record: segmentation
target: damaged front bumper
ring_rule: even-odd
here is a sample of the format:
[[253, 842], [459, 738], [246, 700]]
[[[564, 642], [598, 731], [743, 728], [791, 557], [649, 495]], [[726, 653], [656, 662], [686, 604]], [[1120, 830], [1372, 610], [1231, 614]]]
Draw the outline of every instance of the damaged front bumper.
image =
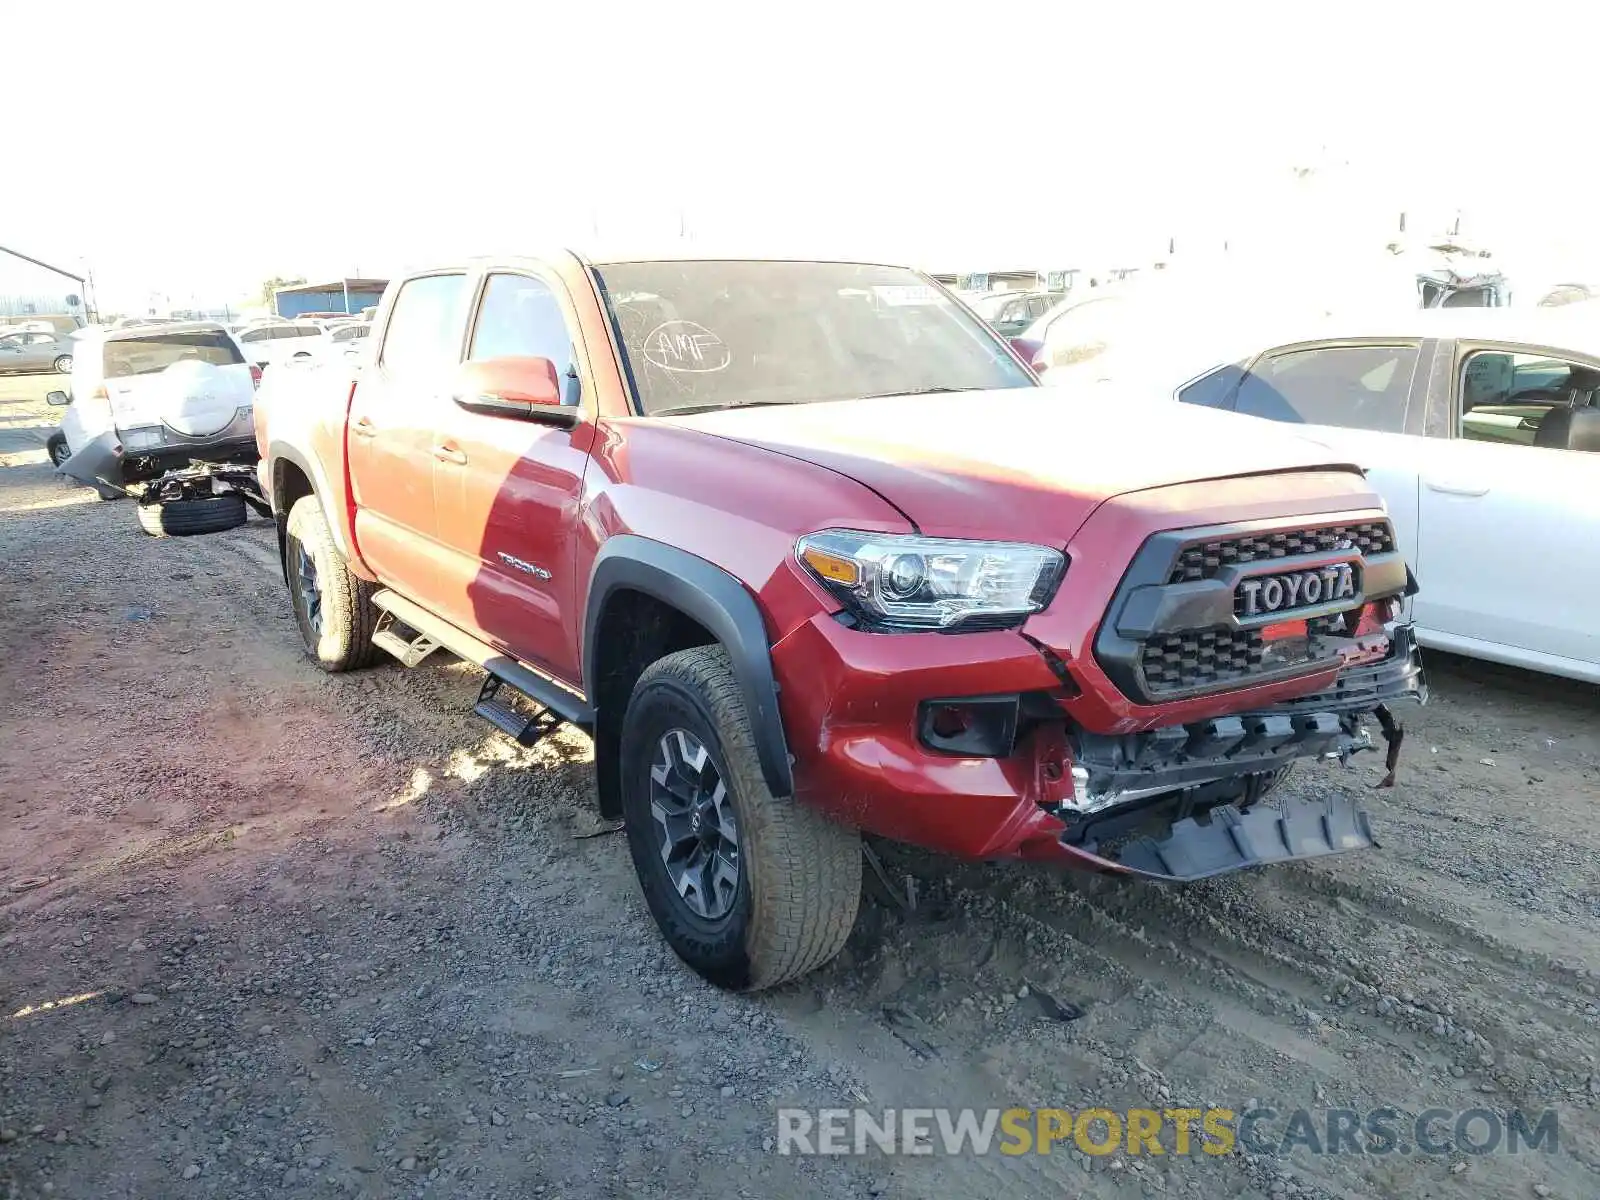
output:
[[[1357, 805], [1338, 799], [1257, 804], [1288, 766], [1299, 759], [1344, 758], [1374, 747], [1379, 728], [1388, 739], [1391, 768], [1404, 735], [1389, 706], [1426, 698], [1426, 683], [1410, 628], [1396, 625], [1369, 645], [1386, 648], [1382, 659], [1345, 667], [1324, 692], [1283, 700], [1258, 691], [1263, 708], [1122, 734], [1091, 735], [1075, 724], [1057, 699], [1062, 683], [1050, 663], [1023, 639], [1001, 632], [912, 640], [861, 634], [826, 618], [805, 624], [773, 648], [781, 705], [795, 761], [796, 797], [836, 819], [875, 834], [969, 859], [1017, 858], [1167, 881], [1195, 879], [1265, 863], [1315, 857], [1373, 845], [1370, 827]], [[920, 728], [920, 716], [933, 698], [953, 696], [1000, 704], [1014, 701], [1017, 718], [1007, 750], [989, 755], [936, 751]]]
[[1114, 859], [1079, 851], [1111, 869], [1158, 882], [1187, 882], [1256, 866], [1313, 858], [1377, 846], [1367, 813], [1352, 800], [1339, 794], [1315, 800], [1286, 797], [1274, 806], [1256, 806], [1244, 811], [1232, 804], [1210, 809], [1203, 822], [1191, 816], [1173, 821], [1164, 838], [1140, 837], [1125, 844]]
[[[1271, 806], [1258, 803], [1294, 762], [1313, 757], [1347, 762], [1353, 754], [1375, 748], [1366, 721], [1376, 721], [1386, 746], [1384, 788], [1393, 784], [1405, 733], [1390, 705], [1426, 702], [1429, 690], [1411, 627], [1400, 625], [1391, 631], [1389, 653], [1381, 660], [1345, 669], [1330, 690], [1278, 704], [1268, 711], [1243, 713], [1121, 738], [1080, 738], [1075, 807], [1067, 806], [1061, 847], [1080, 865], [1165, 882], [1188, 881], [1268, 863], [1314, 858], [1377, 845], [1367, 815], [1354, 800], [1338, 794], [1309, 799], [1283, 797]], [[1139, 802], [1152, 795], [1167, 801], [1158, 813]]]

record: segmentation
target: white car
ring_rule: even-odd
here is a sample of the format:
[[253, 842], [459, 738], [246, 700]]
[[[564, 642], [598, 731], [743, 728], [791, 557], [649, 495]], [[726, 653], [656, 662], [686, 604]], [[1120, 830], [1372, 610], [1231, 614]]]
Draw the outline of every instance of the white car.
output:
[[49, 392], [50, 404], [67, 407], [58, 430], [46, 442], [50, 458], [65, 474], [102, 487], [102, 495], [117, 493], [104, 487], [154, 478], [170, 468], [198, 461], [223, 461], [255, 455], [253, 405], [260, 371], [247, 362], [238, 344], [223, 326], [205, 321], [85, 331], [77, 337], [69, 392]]
[[327, 336], [327, 352], [330, 357], [358, 357], [369, 348], [368, 339], [372, 329], [371, 323], [355, 321], [338, 325], [329, 330]]
[[261, 368], [299, 358], [310, 359], [323, 352], [325, 333], [319, 326], [308, 322], [279, 321], [254, 325], [239, 332], [237, 337], [250, 361]]
[[1084, 403], [1112, 393], [1093, 384], [1137, 375], [1147, 384], [1165, 370], [1164, 384], [1148, 389], [1187, 402], [1305, 427], [1305, 434], [1364, 467], [1389, 506], [1403, 551], [1420, 584], [1411, 612], [1422, 645], [1600, 684], [1600, 624], [1594, 609], [1600, 590], [1600, 320], [1574, 305], [1550, 309], [1463, 308], [1391, 313], [1362, 319], [1330, 317], [1254, 339], [1240, 354], [1237, 330], [1203, 359], [1191, 334], [1172, 333], [1172, 354], [1162, 355], [1163, 330], [1152, 324], [1111, 345], [1097, 369], [1063, 382], [1063, 395]]

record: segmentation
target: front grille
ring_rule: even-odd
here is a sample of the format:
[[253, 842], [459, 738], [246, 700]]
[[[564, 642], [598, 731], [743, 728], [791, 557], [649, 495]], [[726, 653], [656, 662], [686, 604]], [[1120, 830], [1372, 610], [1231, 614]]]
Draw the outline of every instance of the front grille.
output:
[[1144, 642], [1140, 659], [1146, 689], [1155, 696], [1221, 685], [1244, 679], [1263, 670], [1264, 666], [1279, 668], [1316, 658], [1315, 638], [1333, 632], [1344, 617], [1340, 615], [1307, 620], [1308, 641], [1276, 642], [1270, 646], [1272, 662], [1264, 664], [1270, 649], [1260, 630], [1213, 629], [1158, 635]]
[[1244, 677], [1260, 664], [1265, 645], [1259, 631], [1207, 630], [1157, 636], [1144, 643], [1141, 662], [1147, 687], [1153, 693], [1181, 691], [1223, 683]]
[[1393, 530], [1387, 521], [1358, 524], [1274, 532], [1198, 543], [1184, 547], [1171, 571], [1167, 583], [1172, 584], [1215, 578], [1226, 566], [1333, 550], [1346, 541], [1365, 558], [1395, 551]]

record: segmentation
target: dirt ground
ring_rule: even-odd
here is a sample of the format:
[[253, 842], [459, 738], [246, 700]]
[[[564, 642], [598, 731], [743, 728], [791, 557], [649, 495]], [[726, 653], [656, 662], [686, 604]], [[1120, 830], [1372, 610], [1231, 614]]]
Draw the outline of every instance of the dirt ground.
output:
[[[727, 997], [699, 982], [664, 949], [645, 913], [622, 840], [594, 822], [588, 740], [570, 733], [532, 753], [514, 747], [470, 715], [479, 675], [458, 663], [326, 677], [303, 660], [265, 521], [202, 539], [151, 540], [139, 531], [129, 502], [103, 502], [54, 476], [43, 459], [48, 379], [0, 380], [0, 1197], [682, 1197], [1433, 1197], [1600, 1197], [1600, 821], [1600, 699], [1595, 690], [1434, 656], [1434, 704], [1413, 718], [1399, 787], [1376, 792], [1377, 756], [1300, 772], [1292, 787], [1360, 790], [1373, 810], [1383, 849], [1175, 890], [893, 852], [890, 873], [915, 879], [916, 907], [907, 913], [873, 884], [846, 954], [816, 977], [759, 998]], [[1064, 1144], [1048, 1156], [806, 1158], [775, 1153], [776, 1107], [1226, 1107], [1559, 1110], [1555, 1153], [1087, 1156]]]

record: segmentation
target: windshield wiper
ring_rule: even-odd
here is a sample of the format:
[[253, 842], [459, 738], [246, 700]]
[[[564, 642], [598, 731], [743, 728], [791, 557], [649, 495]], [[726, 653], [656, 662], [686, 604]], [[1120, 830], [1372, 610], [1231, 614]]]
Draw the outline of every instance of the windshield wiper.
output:
[[799, 403], [799, 401], [764, 400], [733, 403], [720, 402], [670, 407], [657, 411], [650, 415], [659, 416], [684, 415], [724, 410], [783, 405], [793, 403]]
[[870, 394], [858, 398], [862, 399], [885, 398], [904, 396], [956, 393], [980, 390], [985, 390], [977, 387], [960, 387], [934, 386], [928, 387]]

